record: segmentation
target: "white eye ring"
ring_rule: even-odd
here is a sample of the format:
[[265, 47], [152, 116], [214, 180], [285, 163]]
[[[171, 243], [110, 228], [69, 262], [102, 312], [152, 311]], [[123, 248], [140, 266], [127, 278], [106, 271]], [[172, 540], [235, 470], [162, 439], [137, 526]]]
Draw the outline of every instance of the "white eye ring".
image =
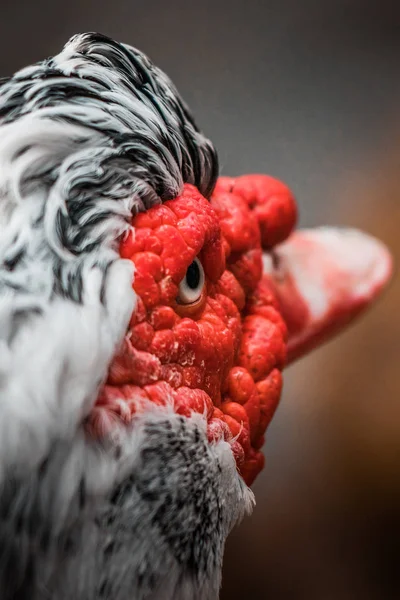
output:
[[203, 266], [198, 258], [195, 258], [193, 262], [189, 266], [184, 277], [179, 285], [179, 291], [177, 300], [181, 304], [192, 304], [199, 300], [202, 294], [205, 282], [205, 278]]

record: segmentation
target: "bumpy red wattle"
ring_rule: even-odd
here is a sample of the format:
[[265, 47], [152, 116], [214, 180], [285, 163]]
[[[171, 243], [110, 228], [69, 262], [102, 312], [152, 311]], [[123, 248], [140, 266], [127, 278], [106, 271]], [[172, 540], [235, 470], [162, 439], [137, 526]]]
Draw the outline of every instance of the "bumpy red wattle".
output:
[[[269, 248], [289, 234], [296, 220], [295, 204], [288, 189], [274, 179], [249, 176], [236, 179], [220, 179], [210, 203], [192, 185], [185, 185], [182, 195], [135, 217], [129, 235], [121, 242], [120, 255], [135, 263], [134, 287], [138, 300], [123, 346], [111, 365], [107, 382], [90, 417], [89, 426], [94, 435], [106, 435], [116, 420], [130, 421], [146, 399], [161, 405], [171, 403], [177, 413], [188, 416], [194, 411], [206, 415], [209, 441], [224, 439], [230, 441], [238, 468], [247, 484], [251, 484], [263, 466], [264, 459], [260, 449], [264, 441], [264, 434], [279, 401], [282, 385], [281, 371], [285, 363], [287, 331], [274, 297], [262, 275], [262, 246]], [[194, 311], [177, 303], [178, 287], [194, 257], [200, 259], [207, 277], [202, 305]]]

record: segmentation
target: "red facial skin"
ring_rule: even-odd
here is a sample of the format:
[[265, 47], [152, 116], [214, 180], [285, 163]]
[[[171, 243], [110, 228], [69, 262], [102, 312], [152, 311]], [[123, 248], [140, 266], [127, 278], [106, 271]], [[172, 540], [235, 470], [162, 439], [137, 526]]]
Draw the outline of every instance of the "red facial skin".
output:
[[[223, 439], [230, 441], [239, 471], [249, 486], [263, 467], [264, 459], [260, 449], [264, 441], [264, 434], [278, 404], [282, 386], [281, 372], [286, 362], [287, 329], [267, 278], [262, 276], [262, 248], [269, 249], [286, 239], [296, 224], [296, 206], [290, 191], [280, 182], [265, 176], [248, 176], [235, 179], [220, 178], [210, 203], [194, 187], [186, 184], [181, 196], [138, 215], [132, 221], [132, 230], [120, 245], [120, 256], [132, 260], [135, 266], [134, 287], [138, 300], [123, 346], [111, 365], [107, 382], [90, 417], [89, 427], [94, 435], [104, 436], [117, 418], [129, 423], [135, 413], [143, 409], [143, 401], [148, 400], [161, 405], [172, 402], [175, 412], [188, 416], [194, 411], [207, 415], [209, 441]], [[179, 286], [189, 266], [197, 256], [203, 265], [206, 282], [199, 300], [189, 306], [178, 300]]]

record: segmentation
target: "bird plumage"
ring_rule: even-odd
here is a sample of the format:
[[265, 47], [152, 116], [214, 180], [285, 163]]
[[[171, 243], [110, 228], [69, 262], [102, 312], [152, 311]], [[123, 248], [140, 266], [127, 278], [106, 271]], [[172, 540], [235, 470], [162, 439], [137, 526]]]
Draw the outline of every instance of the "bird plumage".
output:
[[[237, 474], [228, 443], [224, 442], [212, 448], [206, 443], [205, 420], [199, 416], [185, 420], [168, 408], [160, 412], [149, 411], [131, 430], [120, 429], [113, 444], [98, 446], [86, 438], [82, 424], [95, 400], [111, 360], [122, 339], [136, 302], [132, 287], [133, 265], [119, 258], [117, 240], [128, 227], [132, 214], [180, 194], [184, 182], [194, 183], [206, 196], [212, 192], [217, 174], [217, 158], [211, 143], [200, 133], [169, 79], [138, 51], [96, 34], [75, 36], [58, 56], [18, 72], [0, 87], [0, 254], [2, 266], [0, 272], [0, 446], [1, 450], [0, 597], [6, 598], [137, 598], [214, 598], [218, 593], [223, 542], [233, 522], [250, 507], [253, 497]], [[188, 448], [185, 461], [173, 457], [174, 443]], [[150, 477], [157, 501], [144, 498]], [[176, 505], [185, 506], [185, 520], [177, 519]], [[194, 462], [189, 459], [194, 435], [197, 441]], [[195, 471], [202, 465], [210, 486]], [[201, 542], [194, 556], [192, 535]]]

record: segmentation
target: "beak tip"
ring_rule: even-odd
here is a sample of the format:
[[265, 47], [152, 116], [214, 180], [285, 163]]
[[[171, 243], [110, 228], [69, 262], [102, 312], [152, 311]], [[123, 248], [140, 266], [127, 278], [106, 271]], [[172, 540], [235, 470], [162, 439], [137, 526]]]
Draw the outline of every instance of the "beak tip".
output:
[[373, 301], [389, 283], [392, 277], [394, 268], [392, 255], [385, 244], [371, 235], [355, 230], [344, 230], [344, 234], [349, 236], [350, 265], [347, 267], [351, 273], [351, 281], [355, 298], [364, 299], [367, 305]]
[[373, 236], [355, 229], [332, 228], [327, 227], [298, 233], [315, 245], [315, 269], [325, 271], [326, 281], [332, 292], [336, 291], [342, 293], [349, 303], [363, 301], [368, 304], [375, 299], [391, 280], [393, 272], [393, 257], [385, 244]]
[[[286, 273], [282, 281], [276, 287], [286, 321], [289, 325], [289, 363], [335, 335], [343, 329], [377, 299], [392, 278], [394, 266], [392, 256], [385, 244], [368, 234], [352, 229], [345, 229], [330, 227], [323, 227], [311, 230], [296, 231], [278, 250], [282, 258]], [[297, 308], [303, 304], [303, 312]], [[293, 320], [297, 313], [301, 317]]]

